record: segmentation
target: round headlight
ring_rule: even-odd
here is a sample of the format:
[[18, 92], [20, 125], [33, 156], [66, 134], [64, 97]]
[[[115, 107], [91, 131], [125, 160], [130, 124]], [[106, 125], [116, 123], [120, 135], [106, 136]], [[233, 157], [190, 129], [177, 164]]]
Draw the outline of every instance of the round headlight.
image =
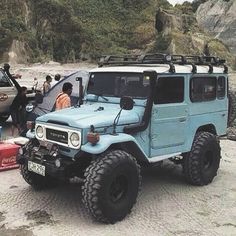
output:
[[70, 141], [73, 146], [76, 147], [80, 144], [80, 139], [79, 134], [75, 133], [72, 133], [70, 137]]
[[42, 126], [38, 126], [36, 129], [36, 135], [40, 138], [44, 137], [43, 136], [43, 127]]

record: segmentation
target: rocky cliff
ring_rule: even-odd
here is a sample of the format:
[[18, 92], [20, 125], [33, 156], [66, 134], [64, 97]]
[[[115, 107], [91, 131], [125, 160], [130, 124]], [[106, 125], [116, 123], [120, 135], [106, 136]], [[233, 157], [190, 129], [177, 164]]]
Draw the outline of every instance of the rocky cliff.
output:
[[233, 54], [236, 55], [236, 0], [209, 0], [198, 7], [196, 14], [196, 18], [199, 25], [203, 30], [213, 36], [214, 38], [219, 39], [225, 43]]
[[[226, 35], [232, 35], [236, 34], [236, 29], [232, 28], [231, 22], [233, 22], [233, 10], [235, 6], [232, 1], [226, 2], [222, 0], [210, 0], [205, 3], [200, 5], [204, 0], [196, 0], [192, 3], [186, 2], [182, 5], [172, 6], [165, 0], [69, 0], [1, 0], [0, 15], [0, 62], [8, 61], [22, 63], [52, 60], [62, 62], [72, 62], [85, 59], [93, 59], [102, 54], [137, 53], [146, 52], [159, 52], [183, 54], [209, 54], [224, 57], [233, 65], [234, 59], [228, 49], [235, 50], [229, 44], [233, 45], [234, 41], [222, 33], [225, 29]], [[204, 21], [207, 17], [207, 11], [203, 12], [206, 3], [209, 9], [218, 2], [222, 4], [222, 12], [226, 14], [226, 19], [217, 17]], [[196, 21], [195, 12], [196, 8], [199, 7]], [[217, 24], [218, 30], [216, 34], [214, 30]], [[229, 46], [229, 49], [224, 44], [224, 40]], [[212, 29], [204, 32], [204, 30], [208, 28]], [[217, 8], [221, 8], [220, 4]]]
[[153, 44], [153, 48], [150, 49], [151, 52], [159, 51], [177, 54], [208, 55], [217, 56], [226, 59], [230, 65], [234, 67], [235, 62], [235, 58], [230, 52], [228, 48], [224, 44], [222, 40], [213, 37], [209, 34], [202, 31], [198, 24], [191, 4], [185, 3], [184, 5], [180, 5], [174, 8], [164, 9], [159, 9], [156, 14], [156, 25], [157, 35], [156, 39]]

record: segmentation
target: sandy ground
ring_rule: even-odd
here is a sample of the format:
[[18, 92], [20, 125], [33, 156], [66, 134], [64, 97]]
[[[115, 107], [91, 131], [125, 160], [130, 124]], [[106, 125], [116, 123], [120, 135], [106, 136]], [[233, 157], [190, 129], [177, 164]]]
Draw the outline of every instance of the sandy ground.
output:
[[[207, 236], [216, 235], [235, 236], [236, 234], [236, 141], [221, 140], [222, 154], [221, 166], [217, 176], [210, 185], [202, 187], [196, 187], [188, 185], [185, 181], [180, 167], [167, 162], [161, 169], [157, 168], [143, 170], [142, 173], [143, 178], [141, 191], [136, 204], [133, 209], [131, 214], [122, 221], [112, 225], [106, 225], [98, 223], [92, 219], [83, 206], [81, 198], [81, 184], [74, 182], [68, 185], [61, 186], [53, 189], [38, 192], [32, 189], [22, 178], [18, 170], [13, 170], [4, 172], [0, 172], [0, 236], [45, 236], [50, 235], [54, 236], [101, 235], [109, 236], [128, 235], [136, 236], [143, 235], [156, 235], [167, 236], [171, 235], [190, 236], [200, 235]], [[44, 81], [47, 74], [55, 75], [57, 73], [67, 75], [77, 70], [95, 67], [97, 65], [81, 64], [76, 64], [62, 65], [55, 63], [43, 64], [45, 65], [37, 64], [28, 66], [22, 65], [11, 66], [13, 72], [22, 74], [22, 79], [19, 80], [20, 84], [33, 84], [33, 78], [37, 77], [41, 84]], [[232, 75], [230, 85], [236, 89], [235, 83], [236, 77]], [[5, 132], [10, 125], [9, 120], [5, 125]]]
[[42, 191], [35, 191], [23, 180], [18, 170], [13, 170], [0, 173], [0, 236], [43, 236], [47, 235], [58, 236], [95, 235], [104, 235], [108, 236], [113, 235], [158, 235], [167, 236], [172, 235], [189, 236], [202, 235], [206, 236], [217, 235], [233, 236], [236, 235], [236, 187], [235, 183], [236, 177], [236, 147], [235, 142], [231, 141], [221, 140], [222, 154], [221, 166], [217, 176], [210, 185], [202, 187], [196, 187], [186, 184], [180, 168], [170, 163], [166, 163], [162, 168], [143, 170], [142, 174], [143, 178], [141, 191], [136, 204], [133, 209], [131, 214], [122, 221], [112, 225], [106, 225], [98, 223], [92, 219], [83, 206], [81, 198], [81, 185], [75, 182], [65, 186], [61, 186], [54, 189]]
[[26, 65], [14, 64], [16, 65], [11, 65], [11, 73], [18, 74], [22, 75], [22, 78], [17, 81], [22, 85], [26, 85], [30, 86], [34, 84], [34, 78], [37, 78], [39, 83], [39, 88], [40, 88], [45, 80], [47, 74], [54, 78], [55, 74], [59, 74], [63, 77], [75, 72], [79, 70], [89, 70], [89, 69], [97, 67], [97, 65], [93, 64], [84, 63], [70, 64], [62, 64], [55, 62], [48, 62], [50, 63], [43, 64], [37, 63], [39, 64]]

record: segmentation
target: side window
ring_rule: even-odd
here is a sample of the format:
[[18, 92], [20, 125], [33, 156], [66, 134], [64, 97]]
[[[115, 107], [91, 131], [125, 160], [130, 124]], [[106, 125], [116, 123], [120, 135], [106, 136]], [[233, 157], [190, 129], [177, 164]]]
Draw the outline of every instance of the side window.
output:
[[11, 87], [11, 84], [9, 80], [6, 75], [4, 75], [0, 70], [0, 87]]
[[190, 97], [192, 102], [198, 102], [215, 100], [216, 98], [216, 77], [195, 77], [191, 79], [191, 84]]
[[219, 99], [223, 99], [225, 96], [226, 85], [225, 78], [224, 76], [220, 76], [219, 78], [218, 76], [217, 87], [217, 98]]
[[184, 77], [159, 77], [158, 80], [155, 91], [154, 104], [161, 104], [176, 103], [180, 103], [184, 101]]

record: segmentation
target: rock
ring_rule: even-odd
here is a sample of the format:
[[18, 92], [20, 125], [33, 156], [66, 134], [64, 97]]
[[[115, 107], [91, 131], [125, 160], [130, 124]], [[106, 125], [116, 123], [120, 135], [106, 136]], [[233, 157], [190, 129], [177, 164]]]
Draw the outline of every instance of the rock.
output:
[[227, 134], [227, 138], [230, 140], [236, 141], [236, 128], [234, 127], [230, 127], [229, 129], [228, 127]]
[[229, 48], [232, 53], [236, 56], [236, 40], [235, 42], [236, 34], [236, 1], [234, 0], [225, 1], [219, 0], [209, 0], [198, 7], [196, 14], [196, 18], [199, 25], [204, 31], [208, 33], [214, 37], [223, 41]]

